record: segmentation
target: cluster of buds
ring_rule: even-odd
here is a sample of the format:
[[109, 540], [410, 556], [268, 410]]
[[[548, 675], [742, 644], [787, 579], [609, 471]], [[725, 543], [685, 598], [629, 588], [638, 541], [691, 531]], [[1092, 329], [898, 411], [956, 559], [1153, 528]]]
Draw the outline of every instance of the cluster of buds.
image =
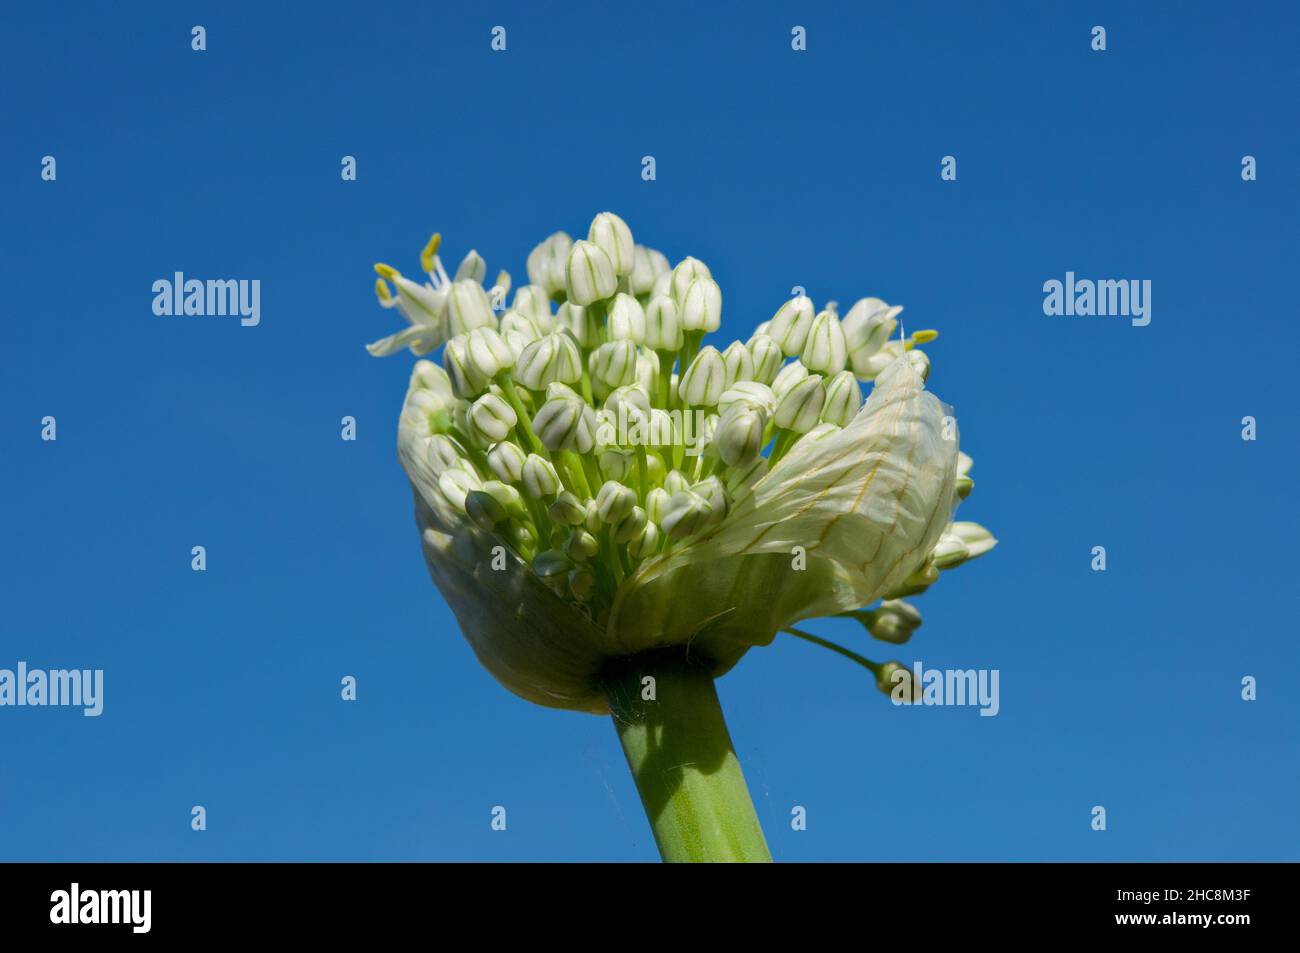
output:
[[[627, 223], [611, 212], [597, 214], [583, 240], [558, 231], [536, 247], [527, 258], [528, 284], [514, 290], [505, 271], [488, 287], [484, 260], [472, 250], [450, 278], [438, 256], [440, 237], [433, 236], [420, 258], [428, 281], [414, 282], [387, 265], [377, 265], [379, 301], [403, 314], [410, 327], [368, 347], [377, 356], [408, 348], [419, 357], [443, 346], [441, 363], [417, 361], [400, 424], [402, 460], [418, 491], [448, 526], [461, 518], [503, 545], [558, 597], [599, 627], [607, 624], [625, 585], [646, 565], [716, 535], [740, 509], [760, 509], [753, 492], [788, 455], [810, 456], [808, 446], [833, 440], [863, 414], [863, 386], [901, 363], [912, 371], [896, 374], [899, 406], [914, 410], [931, 362], [917, 346], [938, 337], [933, 330], [895, 337], [900, 309], [875, 298], [859, 299], [842, 318], [832, 301], [819, 310], [807, 295], [789, 299], [747, 339], [720, 349], [704, 342], [721, 324], [723, 293], [704, 262], [688, 256], [673, 266], [662, 253], [635, 243]], [[973, 523], [951, 523], [909, 566], [905, 581], [891, 576], [891, 599], [922, 591], [938, 573], [991, 548], [993, 537]], [[969, 492], [968, 457], [955, 474], [935, 447], [934, 487], [924, 503], [941, 508]], [[867, 627], [889, 641], [904, 641], [910, 630], [885, 604]], [[884, 437], [901, 440], [901, 427]]]

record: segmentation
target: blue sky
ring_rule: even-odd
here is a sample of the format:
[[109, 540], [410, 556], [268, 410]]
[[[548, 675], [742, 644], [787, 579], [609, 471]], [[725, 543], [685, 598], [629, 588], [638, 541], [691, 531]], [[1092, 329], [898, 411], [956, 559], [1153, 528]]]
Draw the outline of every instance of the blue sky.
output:
[[[643, 243], [707, 261], [725, 292], [722, 344], [769, 317], [797, 283], [819, 302], [874, 294], [905, 305], [909, 327], [937, 327], [930, 388], [957, 409], [977, 488], [961, 513], [994, 529], [1001, 546], [916, 600], [926, 622], [908, 646], [877, 648], [846, 622], [807, 625], [881, 658], [1001, 670], [1001, 714], [983, 719], [971, 708], [895, 708], [854, 665], [794, 639], [752, 652], [718, 687], [774, 855], [783, 860], [1296, 860], [1300, 649], [1294, 627], [1296, 421], [1285, 390], [1294, 378], [1298, 19], [1294, 5], [1094, 4], [700, 5], [261, 5], [242, 2], [13, 9], [0, 36], [3, 334], [0, 666], [103, 667], [106, 711], [96, 720], [65, 709], [0, 708], [0, 860], [653, 859], [657, 855], [609, 720], [534, 707], [505, 692], [477, 665], [426, 573], [393, 443], [411, 356], [372, 360], [361, 345], [397, 328], [372, 297], [374, 260], [414, 271], [427, 234], [440, 229], [452, 262], [471, 247], [522, 279], [527, 251], [555, 228], [577, 233], [603, 208], [621, 213]], [[153, 315], [151, 282], [173, 274], [261, 279], [261, 324]], [[1065, 275], [1152, 281], [1152, 323], [1044, 316], [1042, 284]], [[358, 678], [358, 702], [339, 701], [341, 676]], [[358, 181], [340, 181], [341, 156], [357, 156]], [[507, 53], [489, 51], [489, 30], [507, 27]], [[359, 440], [339, 440], [341, 416], [357, 417]], [[508, 831], [490, 831], [492, 806], [508, 807]], [[190, 571], [191, 546], [207, 547], [208, 571]], [[958, 181], [940, 181], [942, 156], [958, 158]], [[190, 50], [192, 25], [207, 27], [207, 52]], [[194, 804], [208, 809], [208, 831], [189, 829]], [[789, 49], [794, 24], [808, 29], [807, 52]], [[1089, 570], [1094, 545], [1108, 549], [1107, 572]], [[790, 830], [791, 806], [807, 808], [808, 830]], [[58, 441], [39, 439], [43, 416], [57, 417]], [[1242, 182], [1240, 161], [1256, 155], [1259, 180]], [[1089, 49], [1093, 25], [1107, 27], [1107, 51]], [[1258, 701], [1240, 700], [1244, 675], [1258, 678]], [[1092, 806], [1107, 807], [1108, 830], [1090, 830]], [[40, 180], [42, 156], [57, 157], [57, 181]], [[1240, 439], [1242, 416], [1258, 418], [1258, 440]], [[656, 156], [657, 181], [641, 180], [641, 156]]]

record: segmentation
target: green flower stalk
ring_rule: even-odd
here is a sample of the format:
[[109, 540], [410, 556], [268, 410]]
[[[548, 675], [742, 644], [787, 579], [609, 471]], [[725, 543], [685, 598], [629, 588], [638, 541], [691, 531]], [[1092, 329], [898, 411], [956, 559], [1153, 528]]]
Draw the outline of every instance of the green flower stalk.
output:
[[378, 300], [407, 319], [407, 329], [367, 346], [378, 357], [407, 349], [420, 358], [442, 347], [442, 361], [417, 360], [398, 425], [398, 457], [410, 480], [426, 563], [479, 661], [510, 692], [545, 706], [612, 716], [661, 854], [668, 861], [749, 861], [770, 859], [713, 684], [749, 651], [787, 632], [866, 665], [879, 681], [901, 663], [878, 663], [792, 626], [816, 617], [851, 615], [879, 640], [902, 645], [920, 624], [920, 614], [902, 599], [923, 592], [944, 572], [987, 552], [997, 541], [978, 524], [951, 521], [956, 506], [973, 488], [951, 410], [925, 389], [931, 361], [915, 346], [935, 339], [933, 330], [895, 338], [900, 308], [864, 297], [841, 319], [833, 302], [818, 311], [805, 295], [786, 302], [748, 338], [720, 350], [703, 339], [721, 325], [723, 292], [704, 263], [688, 256], [673, 268], [663, 254], [637, 244], [623, 219], [602, 211], [582, 241], [558, 231], [527, 256], [528, 278], [505, 309], [512, 279], [504, 271], [485, 287], [486, 263], [474, 251], [448, 276], [434, 235], [420, 257], [427, 281], [411, 280], [379, 264]]

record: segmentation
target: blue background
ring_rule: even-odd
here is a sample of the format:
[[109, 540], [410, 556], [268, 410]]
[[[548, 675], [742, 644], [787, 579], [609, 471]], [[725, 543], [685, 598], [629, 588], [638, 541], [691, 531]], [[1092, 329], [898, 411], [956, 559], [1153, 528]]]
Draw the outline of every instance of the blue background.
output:
[[[436, 228], [451, 265], [472, 245], [522, 283], [528, 249], [558, 227], [579, 235], [597, 210], [615, 209], [645, 244], [708, 262], [725, 291], [723, 339], [744, 338], [800, 283], [818, 302], [874, 294], [905, 305], [908, 328], [938, 327], [930, 387], [958, 410], [977, 488], [961, 513], [994, 529], [1001, 545], [916, 600], [926, 622], [909, 645], [894, 650], [835, 620], [808, 626], [881, 658], [1001, 670], [1001, 714], [982, 719], [973, 708], [894, 708], [850, 662], [787, 637], [749, 655], [718, 687], [759, 811], [777, 859], [1297, 859], [1297, 642], [1294, 617], [1296, 426], [1289, 400], [1296, 352], [1297, 16], [1295, 5], [1045, 3], [873, 5], [521, 4], [111, 4], [10, 8], [0, 41], [4, 247], [0, 667], [103, 667], [107, 708], [97, 720], [72, 709], [0, 709], [0, 859], [654, 859], [657, 855], [609, 720], [534, 707], [506, 693], [476, 663], [425, 571], [394, 441], [411, 355], [374, 360], [361, 347], [401, 324], [374, 304], [372, 261], [418, 273], [418, 250]], [[193, 278], [261, 278], [263, 322], [153, 316], [151, 283], [178, 270]], [[1070, 270], [1083, 277], [1151, 279], [1153, 322], [1043, 316], [1041, 284]], [[508, 53], [488, 49], [494, 24], [508, 28]], [[940, 158], [957, 156], [959, 181], [940, 181]], [[340, 181], [341, 156], [357, 156], [359, 180]], [[359, 440], [339, 440], [341, 416], [358, 418]], [[1109, 50], [1090, 51], [1092, 25], [1107, 26]], [[1242, 155], [1258, 157], [1259, 181], [1241, 181]], [[1259, 701], [1240, 700], [1242, 676], [1259, 678]], [[193, 545], [207, 546], [208, 572], [189, 570]], [[1089, 570], [1093, 545], [1108, 548], [1108, 572]], [[357, 676], [359, 701], [342, 703], [339, 681]], [[58, 417], [58, 442], [39, 440], [45, 414]], [[794, 23], [808, 28], [808, 52], [790, 50]], [[208, 831], [189, 829], [193, 804], [208, 808]], [[191, 25], [207, 27], [207, 52], [190, 50]], [[1108, 831], [1090, 830], [1092, 806], [1108, 808]], [[43, 155], [58, 158], [57, 182], [40, 180]], [[496, 804], [509, 810], [507, 832], [489, 830]], [[807, 808], [808, 830], [791, 831], [791, 806]], [[1257, 442], [1240, 439], [1245, 414], [1259, 419]], [[657, 157], [657, 181], [640, 179], [645, 154]]]

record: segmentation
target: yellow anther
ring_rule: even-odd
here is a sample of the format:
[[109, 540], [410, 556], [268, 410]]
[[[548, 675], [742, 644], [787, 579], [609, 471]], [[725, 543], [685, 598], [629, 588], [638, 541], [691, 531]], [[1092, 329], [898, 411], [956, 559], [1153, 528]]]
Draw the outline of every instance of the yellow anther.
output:
[[386, 279], [395, 281], [396, 279], [401, 277], [400, 273], [395, 269], [390, 266], [383, 263], [376, 263], [374, 268], [377, 274]]
[[376, 278], [375, 291], [378, 298], [381, 303], [386, 303], [391, 299], [392, 295], [388, 285], [383, 278]]
[[912, 339], [915, 344], [924, 344], [934, 340], [939, 336], [939, 331], [931, 329], [914, 332]]
[[421, 264], [424, 270], [431, 273], [435, 270], [435, 258], [441, 243], [441, 237], [440, 233], [434, 233], [429, 240], [421, 254]]

